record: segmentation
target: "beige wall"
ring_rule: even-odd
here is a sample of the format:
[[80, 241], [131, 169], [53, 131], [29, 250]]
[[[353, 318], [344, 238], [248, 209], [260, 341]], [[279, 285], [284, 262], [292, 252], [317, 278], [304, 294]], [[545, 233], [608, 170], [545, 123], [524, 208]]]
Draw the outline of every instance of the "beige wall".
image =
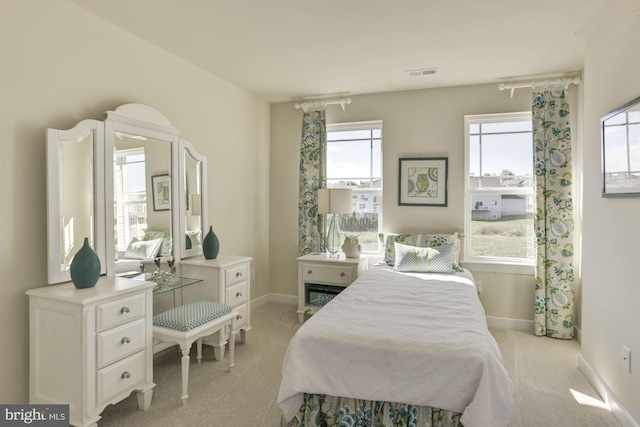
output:
[[[640, 423], [640, 284], [637, 270], [640, 236], [638, 217], [640, 210], [640, 198], [614, 199], [601, 197], [601, 167], [599, 121], [602, 116], [640, 95], [640, 57], [637, 53], [640, 45], [640, 4], [635, 0], [622, 0], [612, 9], [601, 27], [590, 39], [586, 46], [584, 94], [584, 146], [584, 196], [583, 287], [582, 355], [636, 420]], [[623, 344], [631, 349], [631, 374], [622, 369], [621, 357]]]
[[1, 263], [0, 312], [2, 359], [0, 366], [0, 403], [27, 403], [28, 397], [28, 302], [25, 291], [47, 284], [46, 243], [45, 137], [47, 127], [68, 129], [84, 118], [102, 119], [103, 112], [131, 102], [148, 104], [162, 112], [200, 152], [208, 157], [209, 219], [221, 241], [221, 253], [253, 256], [256, 279], [252, 284], [253, 299], [267, 293], [268, 263], [267, 251], [269, 187], [269, 106], [254, 96], [211, 75], [111, 25], [65, 0], [3, 0], [0, 16], [0, 54], [2, 58], [0, 85], [0, 147], [0, 176], [4, 192], [0, 220], [4, 227], [0, 248]]
[[[327, 108], [327, 123], [334, 123], [373, 120], [383, 120], [383, 161], [384, 197], [382, 209], [385, 232], [428, 232], [452, 230], [462, 231], [464, 226], [464, 115], [524, 111], [530, 110], [531, 98], [530, 91], [519, 89], [511, 99], [508, 92], [500, 92], [496, 84], [355, 96], [344, 113], [337, 105]], [[294, 103], [281, 103], [272, 105], [271, 151], [271, 236], [270, 251], [272, 263], [279, 267], [271, 269], [270, 289], [273, 294], [297, 295], [296, 283], [298, 166], [302, 111], [294, 109]], [[405, 156], [447, 156], [449, 160], [449, 207], [420, 207], [398, 206], [398, 159]], [[534, 298], [534, 276], [473, 272], [483, 283], [482, 300], [487, 316], [532, 321]]]

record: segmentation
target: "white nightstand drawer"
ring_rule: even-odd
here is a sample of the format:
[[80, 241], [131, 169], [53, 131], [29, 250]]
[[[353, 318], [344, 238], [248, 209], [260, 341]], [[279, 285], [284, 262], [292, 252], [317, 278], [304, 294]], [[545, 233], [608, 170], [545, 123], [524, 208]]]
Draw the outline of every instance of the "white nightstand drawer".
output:
[[145, 298], [142, 293], [137, 295], [120, 299], [97, 306], [97, 330], [102, 331], [117, 325], [125, 323], [134, 320], [143, 316], [145, 312]]
[[234, 307], [244, 303], [247, 301], [247, 282], [245, 281], [231, 286], [227, 287], [226, 292], [226, 302], [228, 306]]
[[352, 270], [349, 266], [327, 265], [316, 263], [304, 263], [302, 267], [303, 280], [306, 282], [315, 283], [343, 284], [348, 285], [354, 280], [352, 277]]
[[247, 280], [249, 276], [248, 264], [244, 263], [246, 264], [241, 264], [235, 267], [229, 268], [226, 272], [226, 285], [229, 286], [242, 281]]
[[97, 398], [98, 406], [115, 396], [121, 393], [133, 388], [144, 381], [145, 369], [144, 351], [141, 351], [127, 358], [98, 371], [97, 376]]
[[102, 368], [131, 354], [138, 352], [144, 347], [145, 331], [144, 318], [139, 320], [102, 332], [97, 335], [97, 357], [98, 369]]

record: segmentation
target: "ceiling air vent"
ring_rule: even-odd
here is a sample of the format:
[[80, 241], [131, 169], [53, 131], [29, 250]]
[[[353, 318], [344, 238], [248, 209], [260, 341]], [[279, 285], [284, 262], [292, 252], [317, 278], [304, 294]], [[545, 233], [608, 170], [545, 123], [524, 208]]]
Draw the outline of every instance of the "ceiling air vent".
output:
[[405, 73], [407, 77], [415, 77], [429, 75], [436, 74], [437, 72], [437, 68], [431, 68], [427, 69], [421, 69], [405, 71]]

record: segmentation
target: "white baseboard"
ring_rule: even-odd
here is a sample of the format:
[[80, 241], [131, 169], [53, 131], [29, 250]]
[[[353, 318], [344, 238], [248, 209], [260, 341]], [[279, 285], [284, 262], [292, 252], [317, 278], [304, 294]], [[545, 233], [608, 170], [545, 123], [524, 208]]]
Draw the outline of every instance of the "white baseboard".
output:
[[279, 303], [284, 304], [293, 305], [297, 305], [297, 296], [292, 295], [276, 294], [271, 293], [262, 296], [251, 301], [251, 310], [255, 309], [269, 302]]
[[527, 320], [508, 318], [495, 317], [491, 316], [486, 317], [488, 328], [505, 329], [512, 329], [519, 330], [532, 333], [534, 329], [533, 330], [534, 322], [531, 320]]
[[602, 379], [580, 353], [579, 358], [579, 368], [607, 405], [618, 421], [623, 427], [640, 427], [640, 424], [634, 420], [631, 415], [624, 407]]

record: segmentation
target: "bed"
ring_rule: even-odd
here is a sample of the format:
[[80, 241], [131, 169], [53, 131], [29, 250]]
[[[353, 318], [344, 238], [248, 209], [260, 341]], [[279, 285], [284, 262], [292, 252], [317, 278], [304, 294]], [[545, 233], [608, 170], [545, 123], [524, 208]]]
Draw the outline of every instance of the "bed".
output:
[[[503, 365], [499, 348], [487, 328], [484, 310], [478, 298], [473, 277], [469, 271], [456, 266], [446, 273], [432, 272], [407, 272], [397, 268], [398, 258], [395, 267], [387, 265], [372, 267], [302, 325], [291, 341], [284, 360], [278, 400], [285, 422], [290, 426], [370, 425], [375, 426], [506, 426], [511, 413], [513, 385]], [[409, 245], [409, 250], [417, 251], [416, 247]], [[396, 241], [396, 249], [403, 246]]]

